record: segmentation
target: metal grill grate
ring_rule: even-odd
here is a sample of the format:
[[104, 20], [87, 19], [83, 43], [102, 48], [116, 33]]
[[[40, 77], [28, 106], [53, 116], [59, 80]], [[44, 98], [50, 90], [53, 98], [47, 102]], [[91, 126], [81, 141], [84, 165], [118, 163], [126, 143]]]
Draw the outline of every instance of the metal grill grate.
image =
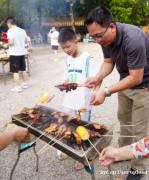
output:
[[[77, 145], [76, 142], [75, 138], [73, 136], [69, 139], [63, 139], [59, 141], [57, 141], [57, 140], [61, 137], [55, 137], [55, 135], [50, 134], [46, 133], [40, 138], [44, 141], [48, 143], [51, 141], [51, 145], [52, 144], [56, 141], [58, 142], [53, 146], [56, 148], [62, 151], [67, 154], [71, 157], [86, 165], [87, 165], [87, 163], [85, 159], [84, 154], [81, 149], [80, 145]], [[49, 127], [51, 123], [57, 123], [58, 125], [58, 119], [54, 118], [51, 114], [53, 112], [57, 111], [57, 110], [43, 106], [41, 106], [37, 108], [34, 108], [34, 113], [39, 113], [43, 112], [44, 113], [42, 117], [41, 117], [28, 128], [29, 132], [38, 137], [42, 134], [43, 134], [43, 130]], [[95, 159], [99, 156], [95, 149], [94, 149], [88, 141], [82, 141], [82, 146], [89, 161], [91, 165], [93, 164]], [[98, 150], [101, 151], [101, 150], [109, 145], [112, 139], [112, 137], [98, 137], [94, 138], [90, 138], [91, 142], [95, 145]], [[17, 115], [12, 115], [12, 119], [16, 121], [13, 122], [18, 125], [23, 127], [27, 127], [32, 121], [33, 120], [29, 117], [24, 119], [21, 119], [28, 116], [27, 114], [15, 114]], [[77, 126], [82, 126], [88, 123], [84, 121], [81, 121], [77, 122], [76, 119], [71, 120], [73, 121], [67, 122], [66, 120], [69, 115], [67, 115], [63, 117], [64, 121], [62, 124], [66, 124], [67, 127], [70, 126], [75, 133]], [[112, 135], [113, 131], [106, 129], [104, 129], [99, 131], [100, 135], [108, 134]], [[90, 130], [94, 130], [92, 125], [91, 124], [87, 126], [86, 127], [89, 132]]]

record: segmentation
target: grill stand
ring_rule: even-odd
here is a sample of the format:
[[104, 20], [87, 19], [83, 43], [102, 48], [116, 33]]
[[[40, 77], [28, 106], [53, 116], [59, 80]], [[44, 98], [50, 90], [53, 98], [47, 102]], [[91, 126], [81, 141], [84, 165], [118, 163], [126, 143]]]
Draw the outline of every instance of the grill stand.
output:
[[11, 171], [10, 178], [10, 180], [12, 180], [13, 173], [18, 163], [20, 156], [21, 153], [31, 148], [32, 146], [34, 151], [34, 152], [36, 156], [36, 173], [38, 170], [38, 160], [39, 162], [38, 156], [35, 150], [35, 145], [37, 144], [33, 141], [34, 142], [29, 143], [26, 145], [22, 147], [21, 146], [21, 142], [18, 142], [18, 154], [17, 159]]
[[[90, 166], [84, 166], [85, 170], [90, 174], [91, 174], [91, 179], [94, 180], [95, 180], [95, 176], [94, 175], [95, 171], [94, 170], [94, 166], [92, 164], [91, 169], [91, 171], [89, 167]], [[108, 167], [107, 166], [110, 178], [110, 180], [113, 180], [113, 175], [109, 172], [111, 172], [111, 168], [109, 164]]]

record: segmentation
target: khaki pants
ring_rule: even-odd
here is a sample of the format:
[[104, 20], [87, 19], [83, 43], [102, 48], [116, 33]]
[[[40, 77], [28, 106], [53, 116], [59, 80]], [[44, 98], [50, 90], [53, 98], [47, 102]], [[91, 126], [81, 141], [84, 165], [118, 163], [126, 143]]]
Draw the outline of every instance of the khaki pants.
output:
[[[136, 125], [133, 127], [121, 127], [121, 131], [120, 135], [128, 135], [137, 136], [134, 138], [122, 138], [124, 137], [119, 138], [118, 143], [119, 143], [119, 147], [121, 147], [132, 144], [133, 142], [137, 142], [140, 139], [147, 137], [149, 134], [148, 130], [149, 120], [149, 91], [142, 89], [128, 89], [118, 93], [118, 119], [121, 125]], [[132, 165], [133, 170], [143, 170], [147, 169], [147, 166], [148, 158], [144, 158], [146, 159], [135, 159], [131, 161]]]

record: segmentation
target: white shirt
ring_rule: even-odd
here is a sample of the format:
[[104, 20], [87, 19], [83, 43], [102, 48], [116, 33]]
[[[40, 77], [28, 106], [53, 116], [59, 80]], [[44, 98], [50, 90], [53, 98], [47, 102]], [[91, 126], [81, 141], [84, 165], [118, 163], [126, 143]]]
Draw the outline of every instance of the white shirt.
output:
[[25, 39], [27, 35], [26, 36], [26, 31], [18, 27], [14, 27], [8, 30], [8, 39], [12, 39], [14, 40], [14, 44], [10, 46], [9, 47], [8, 54], [11, 55], [17, 56], [24, 55], [25, 53], [24, 49], [25, 43]]
[[50, 34], [51, 40], [51, 45], [58, 46], [59, 46], [58, 39], [52, 39], [54, 38], [58, 38], [59, 33], [60, 32], [56, 31]]
[[[68, 57], [66, 61], [64, 77], [64, 80], [69, 79], [69, 83], [70, 82], [81, 84], [83, 84], [87, 77], [94, 76], [99, 72], [99, 69], [95, 61], [90, 55], [90, 54], [85, 51], [84, 51], [82, 55], [76, 58], [74, 58], [71, 56]], [[64, 101], [63, 102], [63, 106], [64, 106], [71, 109], [78, 109], [84, 107], [86, 107], [88, 111], [92, 109], [92, 105], [88, 105], [91, 99], [91, 94], [93, 89], [91, 89], [84, 87], [77, 87], [77, 89], [75, 90], [71, 90], [71, 92], [69, 92], [65, 93]], [[92, 58], [89, 58], [90, 57]]]

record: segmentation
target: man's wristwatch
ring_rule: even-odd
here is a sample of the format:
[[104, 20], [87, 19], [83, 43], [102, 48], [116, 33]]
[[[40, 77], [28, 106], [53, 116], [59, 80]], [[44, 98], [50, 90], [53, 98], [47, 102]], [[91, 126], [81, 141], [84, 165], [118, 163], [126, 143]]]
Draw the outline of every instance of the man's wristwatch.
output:
[[110, 97], [111, 95], [111, 94], [108, 89], [109, 88], [105, 87], [106, 97]]

